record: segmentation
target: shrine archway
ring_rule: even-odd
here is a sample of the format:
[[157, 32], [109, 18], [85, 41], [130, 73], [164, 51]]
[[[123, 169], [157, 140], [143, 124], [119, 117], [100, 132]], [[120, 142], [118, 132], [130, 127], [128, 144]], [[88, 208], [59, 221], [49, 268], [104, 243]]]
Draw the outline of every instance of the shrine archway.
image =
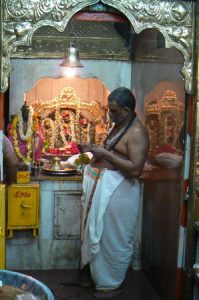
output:
[[9, 76], [12, 70], [11, 59], [13, 54], [20, 48], [21, 50], [21, 58], [26, 58], [26, 48], [32, 44], [32, 39], [35, 32], [41, 27], [49, 26], [53, 27], [59, 31], [63, 31], [72, 17], [87, 6], [96, 5], [102, 3], [116, 9], [124, 14], [128, 19], [137, 34], [142, 32], [145, 29], [154, 28], [161, 32], [165, 40], [165, 47], [170, 48], [174, 47], [182, 53], [184, 58], [184, 64], [181, 70], [185, 81], [185, 89], [190, 95], [193, 91], [193, 52], [194, 30], [194, 3], [187, 1], [169, 1], [153, 0], [155, 1], [145, 0], [140, 1], [134, 0], [105, 0], [99, 1], [89, 0], [75, 0], [55, 1], [34, 0], [29, 1], [23, 0], [7, 0], [1, 2], [1, 11], [3, 12], [0, 17], [1, 18], [2, 38], [0, 42], [2, 51], [1, 58], [1, 69], [0, 78], [1, 92], [5, 92], [9, 84]]
[[[72, 17], [78, 12], [88, 6], [95, 5], [102, 3], [118, 10], [124, 14], [128, 18], [136, 33], [139, 33], [145, 29], [150, 28], [156, 28], [161, 32], [165, 39], [165, 48], [174, 47], [181, 51], [184, 57], [184, 64], [182, 71], [185, 81], [185, 88], [188, 93], [191, 93], [193, 89], [193, 56], [192, 58], [194, 31], [193, 23], [194, 17], [194, 7], [192, 2], [178, 1], [163, 1], [159, 0], [153, 1], [139, 1], [133, 0], [129, 1], [123, 0], [101, 0], [103, 1], [89, 0], [84, 1], [78, 0], [71, 1], [69, 0], [56, 2], [39, 0], [29, 1], [21, 0], [19, 1], [11, 0], [2, 1], [1, 8], [2, 13], [1, 17], [2, 38], [1, 43], [2, 52], [1, 59], [1, 92], [5, 92], [8, 87], [8, 80], [12, 67], [10, 62], [10, 58], [17, 48], [31, 45], [34, 32], [42, 26], [51, 26], [55, 28], [59, 31], [63, 31]], [[26, 54], [25, 49], [21, 57], [25, 58]]]

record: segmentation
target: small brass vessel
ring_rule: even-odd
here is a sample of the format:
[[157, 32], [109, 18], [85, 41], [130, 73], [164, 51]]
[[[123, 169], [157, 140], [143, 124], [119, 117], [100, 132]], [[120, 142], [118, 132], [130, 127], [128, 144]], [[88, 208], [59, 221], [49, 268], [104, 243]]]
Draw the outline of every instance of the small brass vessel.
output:
[[54, 157], [53, 159], [52, 157], [51, 164], [51, 169], [55, 171], [61, 170], [62, 168], [61, 163], [61, 159], [58, 157]]

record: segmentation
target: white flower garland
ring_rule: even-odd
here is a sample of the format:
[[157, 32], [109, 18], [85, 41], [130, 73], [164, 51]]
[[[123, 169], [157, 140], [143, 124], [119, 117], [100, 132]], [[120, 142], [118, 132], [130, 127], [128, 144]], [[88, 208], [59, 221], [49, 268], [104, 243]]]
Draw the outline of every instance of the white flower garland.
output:
[[[11, 126], [9, 130], [9, 135], [13, 136], [13, 145], [16, 155], [25, 163], [32, 162], [32, 156], [33, 148], [32, 150], [33, 144], [32, 145], [33, 139], [33, 135], [37, 132], [38, 128], [38, 120], [36, 116], [32, 111], [33, 110], [31, 107], [28, 122], [28, 126], [27, 131], [25, 136], [22, 130], [23, 128], [23, 123], [21, 114], [19, 113], [15, 116], [11, 124]], [[21, 151], [18, 138], [23, 139], [23, 142], [25, 142], [27, 148], [27, 152], [25, 156], [21, 153]], [[18, 121], [21, 119], [21, 122]], [[31, 116], [31, 121], [30, 119]]]
[[24, 123], [21, 109], [18, 114], [19, 118], [19, 123], [18, 127], [20, 139], [24, 141], [27, 141], [28, 138], [31, 137], [32, 133], [33, 133], [32, 131], [33, 117], [34, 111], [32, 106], [29, 106], [29, 110], [27, 126], [26, 134], [24, 134], [23, 127], [23, 123]]

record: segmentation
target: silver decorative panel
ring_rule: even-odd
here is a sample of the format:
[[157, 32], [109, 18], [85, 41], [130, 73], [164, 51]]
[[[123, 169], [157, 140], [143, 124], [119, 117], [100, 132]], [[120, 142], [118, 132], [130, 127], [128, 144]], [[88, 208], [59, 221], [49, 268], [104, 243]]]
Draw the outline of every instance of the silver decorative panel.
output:
[[102, 0], [102, 2], [116, 8], [124, 13], [130, 21], [136, 33], [138, 33], [147, 28], [156, 28], [162, 33], [165, 39], [165, 47], [168, 48], [175, 47], [183, 53], [184, 59], [184, 65], [182, 72], [185, 79], [185, 87], [187, 92], [191, 94], [193, 87], [193, 52], [194, 30], [194, 3], [185, 1], [176, 1], [146, 0], [139, 1], [135, 0]]
[[63, 32], [68, 22], [74, 14], [84, 8], [101, 2], [120, 11], [128, 18], [136, 33], [138, 33], [147, 28], [156, 28], [162, 33], [165, 39], [165, 44], [166, 48], [175, 47], [183, 53], [184, 59], [184, 65], [182, 71], [185, 81], [185, 87], [188, 93], [191, 93], [193, 88], [193, 59], [194, 19], [194, 3], [189, 1], [178, 1], [144, 0], [140, 1], [134, 0], [104, 0], [100, 1], [88, 0], [58, 0], [54, 1], [44, 0], [7, 0], [1, 1], [0, 14], [0, 29], [2, 38], [0, 42], [1, 56], [0, 66], [1, 68], [1, 92], [5, 92], [8, 87], [8, 78], [12, 68], [10, 61], [11, 54], [17, 52], [17, 47], [23, 47], [24, 59], [26, 56], [26, 47], [31, 45], [34, 32], [43, 26], [51, 26], [57, 29], [58, 31]]

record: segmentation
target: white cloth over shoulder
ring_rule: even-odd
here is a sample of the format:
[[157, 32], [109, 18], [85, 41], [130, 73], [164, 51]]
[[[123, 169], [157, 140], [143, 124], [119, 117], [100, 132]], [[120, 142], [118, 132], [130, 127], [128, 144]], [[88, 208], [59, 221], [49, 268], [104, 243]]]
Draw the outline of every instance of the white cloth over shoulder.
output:
[[138, 213], [140, 193], [140, 189], [139, 182], [135, 179], [126, 179], [120, 172], [103, 169], [98, 173], [98, 169], [93, 168], [89, 165], [85, 168], [83, 184], [83, 191], [84, 197], [82, 198], [83, 218], [83, 225], [90, 197], [97, 174], [99, 177], [93, 197], [90, 210], [88, 214], [85, 229], [83, 234], [82, 253], [82, 267], [87, 264], [90, 263], [91, 274], [97, 289], [110, 288], [117, 288], [123, 281], [127, 270], [131, 261], [133, 250], [133, 241]]

